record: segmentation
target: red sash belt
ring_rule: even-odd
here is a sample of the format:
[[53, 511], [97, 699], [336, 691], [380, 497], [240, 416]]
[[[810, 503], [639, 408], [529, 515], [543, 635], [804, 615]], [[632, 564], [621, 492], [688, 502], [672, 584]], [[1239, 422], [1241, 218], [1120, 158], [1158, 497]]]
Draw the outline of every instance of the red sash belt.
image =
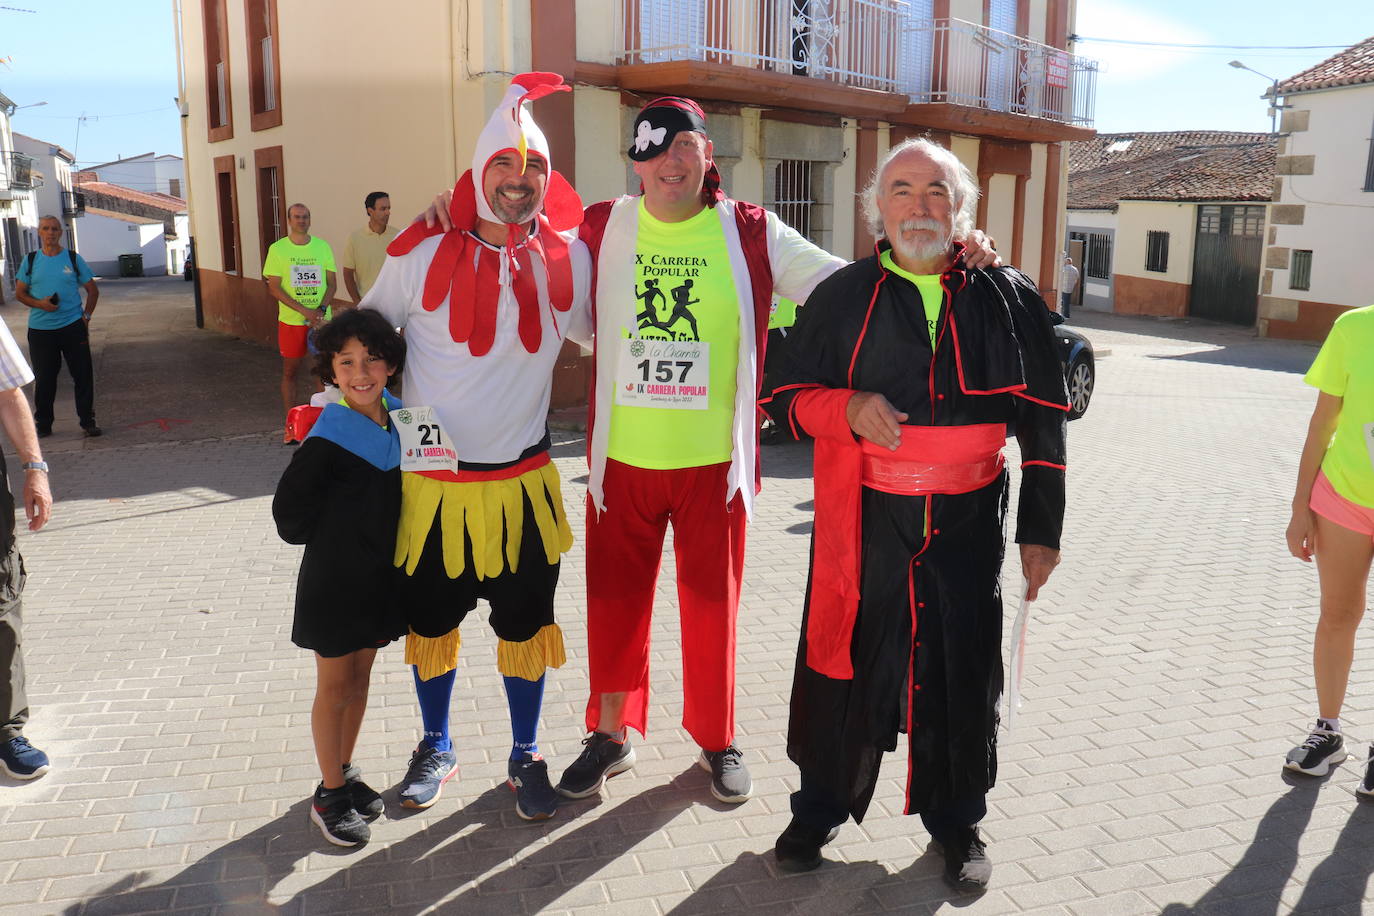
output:
[[509, 467], [496, 470], [484, 471], [460, 469], [456, 472], [438, 470], [411, 472], [443, 482], [474, 482], [511, 479], [542, 467], [550, 462], [549, 452], [545, 451], [531, 456]]
[[[901, 495], [954, 494], [970, 492], [991, 483], [1001, 472], [1003, 465], [1001, 447], [1005, 440], [1005, 427], [999, 424], [961, 427], [903, 427], [903, 443], [896, 452], [875, 446], [865, 440], [860, 443], [862, 450], [861, 486], [887, 493]], [[942, 436], [930, 433], [935, 430], [952, 432], [950, 452], [960, 451], [957, 442], [987, 438], [987, 442], [969, 442], [982, 450], [993, 449], [992, 454], [970, 460], [962, 460], [951, 454], [951, 461], [935, 462], [921, 458], [907, 458], [906, 452], [918, 450], [907, 446], [939, 442]]]
[[817, 436], [815, 450], [815, 545], [807, 623], [807, 665], [818, 673], [837, 679], [853, 678], [850, 646], [860, 593], [861, 493], [862, 486], [900, 495], [956, 494], [970, 492], [990, 484], [1002, 471], [1006, 428], [1004, 424], [932, 427], [902, 426], [902, 444], [895, 452], [853, 439], [843, 418], [850, 391], [831, 389], [803, 393], [796, 398], [796, 415], [806, 429]]

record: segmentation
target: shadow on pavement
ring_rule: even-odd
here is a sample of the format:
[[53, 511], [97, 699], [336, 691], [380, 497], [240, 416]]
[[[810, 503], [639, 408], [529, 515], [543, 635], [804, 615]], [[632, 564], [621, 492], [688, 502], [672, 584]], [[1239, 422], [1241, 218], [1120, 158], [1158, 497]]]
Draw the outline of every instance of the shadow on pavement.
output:
[[[1251, 844], [1239, 862], [1194, 904], [1171, 903], [1163, 909], [1161, 916], [1228, 916], [1242, 913], [1246, 916], [1268, 916], [1282, 911], [1281, 895], [1294, 874], [1299, 859], [1299, 846], [1325, 781], [1283, 774], [1291, 789], [1274, 801], [1257, 825]], [[1349, 905], [1359, 912], [1366, 882], [1374, 870], [1374, 806], [1361, 804], [1352, 814], [1330, 855], [1311, 872], [1294, 913], [1327, 912]]]
[[[535, 824], [519, 821], [514, 813], [511, 793], [505, 785], [493, 787], [459, 811], [400, 842], [383, 847], [296, 895], [283, 909], [287, 912], [329, 910], [329, 899], [346, 895], [352, 901], [375, 885], [378, 910], [394, 914], [420, 913], [442, 901], [442, 910], [456, 912], [538, 913], [653, 835], [700, 797], [698, 787], [685, 785], [684, 774], [667, 785], [656, 786], [588, 819], [589, 811], [606, 803], [565, 802], [556, 818]], [[571, 832], [554, 838], [516, 863], [512, 859], [521, 849], [541, 843], [570, 818], [586, 820]], [[451, 899], [444, 899], [457, 887], [472, 880], [478, 883]], [[475, 823], [477, 829], [451, 839]]]
[[1305, 349], [1298, 350], [1284, 344], [1276, 344], [1265, 341], [1256, 341], [1246, 345], [1230, 346], [1183, 354], [1149, 355], [1149, 359], [1180, 361], [1302, 374], [1308, 370], [1316, 354]]
[[248, 834], [217, 849], [161, 883], [144, 886], [148, 872], [133, 872], [79, 904], [68, 907], [64, 916], [97, 916], [101, 914], [159, 912], [196, 907], [212, 908], [219, 906], [240, 912], [270, 910], [266, 894], [284, 877], [292, 872], [298, 861], [317, 849], [318, 831], [309, 823], [307, 810], [311, 800], [305, 798], [292, 806], [286, 813]]
[[[519, 822], [513, 810], [512, 795], [505, 785], [495, 786], [452, 814], [401, 841], [354, 850], [328, 846], [308, 819], [308, 798], [293, 805], [288, 812], [239, 839], [218, 848], [165, 881], [144, 886], [148, 872], [134, 872], [65, 912], [65, 916], [167, 911], [198, 907], [236, 913], [283, 913], [330, 912], [343, 909], [404, 914], [426, 911], [467, 881], [482, 880], [442, 906], [447, 911], [539, 912], [653, 835], [700, 797], [700, 788], [684, 774], [667, 785], [656, 786], [588, 819], [591, 809], [605, 804], [568, 802], [556, 819], [538, 823]], [[268, 901], [273, 889], [312, 853], [356, 858], [323, 881], [300, 891], [281, 906]], [[569, 818], [585, 818], [584, 823], [518, 862], [511, 861], [520, 850], [544, 841]], [[389, 793], [389, 815], [399, 814]]]
[[977, 902], [983, 895], [963, 893], [950, 888], [942, 877], [943, 858], [929, 849], [906, 869], [893, 875], [881, 864], [872, 860], [844, 863], [828, 859], [815, 871], [799, 874], [779, 873], [771, 853], [744, 853], [671, 911], [669, 916], [689, 916], [746, 910], [753, 916], [775, 912], [811, 916], [847, 913], [869, 913], [922, 905], [933, 909], [945, 904], [959, 909]]

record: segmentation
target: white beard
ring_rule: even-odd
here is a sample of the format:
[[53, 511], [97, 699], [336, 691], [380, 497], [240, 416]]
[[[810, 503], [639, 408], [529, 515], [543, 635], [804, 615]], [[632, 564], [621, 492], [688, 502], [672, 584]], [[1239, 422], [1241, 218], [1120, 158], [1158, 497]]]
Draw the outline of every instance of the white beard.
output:
[[[899, 232], [888, 239], [894, 250], [905, 260], [923, 261], [935, 258], [947, 253], [952, 243], [952, 227], [946, 227], [932, 219], [911, 219], [903, 222], [898, 226]], [[907, 243], [901, 233], [918, 229], [936, 232], [936, 237], [927, 242]]]

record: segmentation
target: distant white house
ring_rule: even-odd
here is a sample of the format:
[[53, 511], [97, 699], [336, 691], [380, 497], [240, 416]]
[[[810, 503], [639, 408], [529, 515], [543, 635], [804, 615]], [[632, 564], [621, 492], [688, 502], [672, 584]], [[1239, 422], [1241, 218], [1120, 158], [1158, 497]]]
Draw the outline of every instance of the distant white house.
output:
[[76, 175], [76, 189], [84, 195], [85, 214], [81, 231], [82, 255], [97, 275], [120, 276], [120, 256], [140, 255], [144, 277], [180, 273], [184, 265], [189, 241], [189, 225], [186, 201], [169, 195], [141, 191], [105, 182], [90, 180], [88, 170]]
[[1121, 313], [1176, 317], [1193, 316], [1249, 326], [1255, 325], [1265, 234], [1275, 166], [1275, 139], [1273, 135], [1219, 131], [1175, 131], [1103, 134], [1070, 144], [1068, 189], [1067, 248], [1080, 268], [1082, 280], [1074, 294], [1078, 305]]
[[33, 158], [35, 172], [42, 176], [41, 186], [36, 189], [36, 206], [39, 215], [55, 215], [63, 222], [66, 236], [66, 246], [79, 252], [76, 219], [82, 215], [81, 201], [74, 192], [73, 175], [74, 155], [59, 145], [27, 136], [17, 132], [13, 134], [15, 149]]
[[43, 179], [38, 175], [33, 157], [15, 149], [10, 119], [17, 105], [0, 92], [0, 301], [4, 301], [5, 294], [13, 290], [15, 272], [19, 263], [27, 253], [39, 247], [37, 232], [38, 208], [34, 192]]
[[1336, 318], [1348, 309], [1374, 304], [1374, 284], [1370, 283], [1367, 251], [1374, 232], [1374, 36], [1370, 38], [1278, 84], [1276, 103], [1282, 98], [1283, 110], [1272, 221], [1275, 229], [1267, 244], [1260, 302], [1260, 333], [1270, 337], [1322, 340]]
[[185, 170], [183, 158], [169, 154], [160, 155], [150, 152], [141, 155], [119, 159], [86, 168], [82, 171], [96, 173], [100, 181], [136, 190], [164, 194], [174, 197], [181, 198], [185, 192]]

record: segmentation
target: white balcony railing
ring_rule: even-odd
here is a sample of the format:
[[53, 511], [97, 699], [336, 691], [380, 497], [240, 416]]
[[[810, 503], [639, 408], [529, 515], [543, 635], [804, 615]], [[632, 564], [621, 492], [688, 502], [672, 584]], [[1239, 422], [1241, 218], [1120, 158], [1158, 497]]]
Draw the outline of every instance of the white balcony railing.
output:
[[935, 20], [919, 15], [905, 0], [616, 0], [615, 34], [620, 37], [619, 63], [630, 64], [699, 60], [829, 80], [843, 85], [905, 94], [915, 103], [950, 103], [1035, 117], [1080, 126], [1092, 126], [1097, 62], [1015, 35], [956, 19]]
[[616, 34], [624, 39], [619, 62], [632, 64], [685, 60], [707, 61], [830, 80], [846, 85], [897, 92], [901, 27], [908, 11], [904, 0], [621, 0], [616, 5]]
[[950, 103], [1047, 119], [1079, 126], [1092, 125], [1095, 100], [1096, 62], [1025, 38], [958, 19], [925, 21], [911, 24], [906, 31], [904, 58], [917, 64], [907, 70], [901, 89], [916, 103]]

